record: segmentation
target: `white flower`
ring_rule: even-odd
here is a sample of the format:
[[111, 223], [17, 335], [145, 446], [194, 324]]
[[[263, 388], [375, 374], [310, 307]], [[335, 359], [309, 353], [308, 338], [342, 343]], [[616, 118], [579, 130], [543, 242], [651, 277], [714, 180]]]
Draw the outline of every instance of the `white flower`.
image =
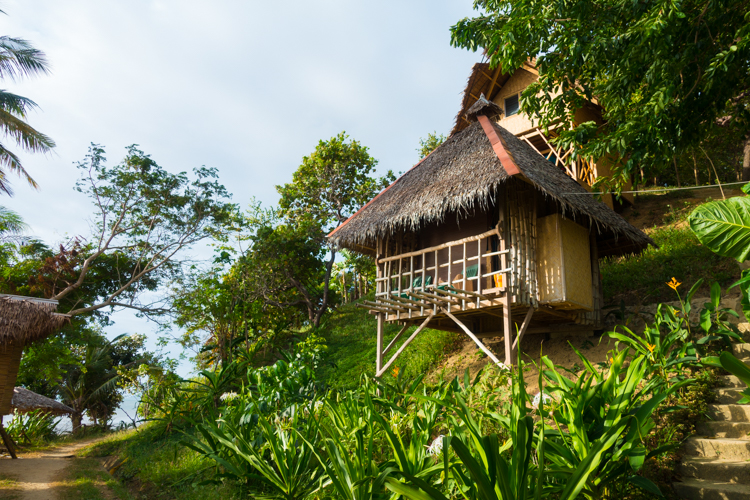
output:
[[553, 400], [552, 399], [548, 394], [541, 392], [535, 395], [532, 402], [532, 406], [535, 408], [538, 408], [540, 402], [543, 396], [544, 400], [543, 398], [544, 403], [546, 403]]
[[227, 402], [231, 401], [239, 397], [239, 395], [235, 392], [226, 392], [228, 393], [224, 393], [220, 396], [220, 400]]
[[435, 456], [439, 455], [442, 451], [443, 447], [443, 439], [444, 435], [440, 434], [442, 435], [437, 436], [430, 445], [426, 447], [429, 455]]

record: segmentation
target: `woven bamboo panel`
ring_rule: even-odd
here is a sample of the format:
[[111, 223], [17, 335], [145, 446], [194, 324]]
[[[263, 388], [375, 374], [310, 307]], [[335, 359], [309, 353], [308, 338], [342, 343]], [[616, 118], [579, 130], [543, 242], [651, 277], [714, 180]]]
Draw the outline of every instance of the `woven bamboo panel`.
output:
[[562, 309], [578, 309], [593, 310], [594, 305], [590, 248], [590, 241], [587, 229], [557, 214], [538, 219], [537, 232], [538, 238], [537, 261], [537, 272], [540, 303]]

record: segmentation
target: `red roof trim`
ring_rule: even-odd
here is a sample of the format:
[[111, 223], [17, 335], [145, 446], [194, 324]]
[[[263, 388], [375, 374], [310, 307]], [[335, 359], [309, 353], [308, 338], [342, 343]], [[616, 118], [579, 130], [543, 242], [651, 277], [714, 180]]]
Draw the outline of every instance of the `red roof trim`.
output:
[[522, 172], [505, 148], [503, 143], [497, 132], [489, 119], [483, 115], [478, 115], [477, 118], [490, 142], [497, 156], [508, 175], [513, 176]]

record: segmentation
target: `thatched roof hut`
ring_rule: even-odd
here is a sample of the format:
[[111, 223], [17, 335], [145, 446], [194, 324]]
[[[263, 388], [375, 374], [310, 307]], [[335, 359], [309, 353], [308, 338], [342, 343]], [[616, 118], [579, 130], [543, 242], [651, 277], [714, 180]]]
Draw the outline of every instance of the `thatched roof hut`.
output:
[[15, 409], [20, 413], [26, 413], [40, 409], [49, 414], [57, 416], [67, 415], [74, 413], [73, 409], [66, 405], [50, 398], [38, 394], [22, 387], [15, 387], [11, 404], [11, 409]]
[[69, 316], [56, 313], [57, 301], [45, 299], [12, 295], [0, 294], [0, 349], [10, 344], [26, 345], [37, 340], [42, 339], [59, 330], [69, 320]]
[[33, 342], [44, 338], [60, 330], [69, 319], [68, 315], [56, 313], [57, 301], [37, 298], [1, 294], [0, 299], [0, 416], [10, 413], [12, 399], [23, 348]]
[[[572, 217], [588, 218], [598, 234], [600, 257], [640, 251], [650, 244], [655, 245], [653, 240], [627, 222], [619, 215], [523, 141], [493, 121], [489, 122], [492, 130], [485, 130], [476, 119], [477, 114], [496, 116], [499, 110], [495, 104], [481, 99], [465, 113], [472, 124], [448, 138], [445, 142], [378, 195], [328, 236], [335, 245], [373, 254], [376, 240], [400, 230], [415, 232], [426, 224], [443, 222], [448, 214], [467, 214], [476, 207], [486, 208], [495, 197], [497, 188], [502, 184], [520, 180], [530, 184], [560, 205], [562, 213]], [[493, 131], [510, 157], [502, 162], [490, 138]]]

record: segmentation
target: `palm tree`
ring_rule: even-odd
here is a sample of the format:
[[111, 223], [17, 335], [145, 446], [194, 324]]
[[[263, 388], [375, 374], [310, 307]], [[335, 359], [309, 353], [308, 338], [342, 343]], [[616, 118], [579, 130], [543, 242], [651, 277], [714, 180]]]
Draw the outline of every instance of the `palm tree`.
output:
[[[30, 152], [48, 152], [56, 146], [52, 139], [30, 126], [26, 121], [28, 111], [38, 107], [32, 100], [0, 89], [0, 129], [6, 136], [11, 138], [23, 149]], [[47, 74], [50, 70], [44, 53], [36, 49], [26, 40], [4, 36], [0, 36], [0, 79], [8, 78], [14, 81], [39, 74]], [[0, 141], [0, 190], [11, 196], [12, 192], [7, 176], [7, 172], [14, 172], [34, 187], [38, 187], [36, 181], [27, 173], [18, 157]]]

